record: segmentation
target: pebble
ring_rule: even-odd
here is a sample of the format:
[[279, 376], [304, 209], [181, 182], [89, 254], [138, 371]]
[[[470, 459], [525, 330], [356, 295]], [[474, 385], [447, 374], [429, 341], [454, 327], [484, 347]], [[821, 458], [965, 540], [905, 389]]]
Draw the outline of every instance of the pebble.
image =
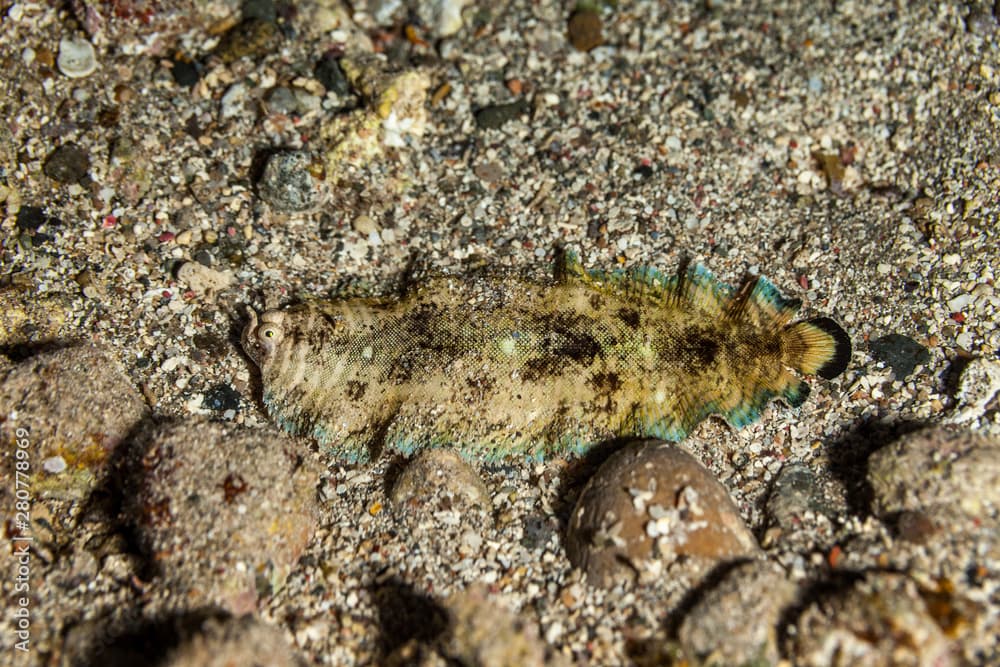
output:
[[281, 34], [276, 23], [258, 18], [248, 18], [225, 33], [216, 48], [215, 53], [223, 62], [228, 64], [245, 57], [263, 57], [276, 52], [281, 40]]
[[947, 419], [948, 423], [963, 423], [976, 421], [985, 416], [989, 406], [1000, 393], [1000, 362], [990, 359], [977, 357], [968, 361], [962, 370], [957, 383], [954, 409]]
[[59, 49], [56, 64], [60, 72], [69, 78], [85, 78], [97, 70], [98, 64], [94, 47], [90, 42], [84, 39], [65, 37], [60, 40]]
[[422, 0], [416, 4], [416, 13], [424, 25], [430, 26], [435, 36], [440, 37], [449, 37], [460, 31], [463, 25], [462, 12], [467, 5], [471, 4], [473, 0]]
[[894, 377], [898, 380], [904, 380], [909, 377], [918, 366], [922, 365], [926, 366], [931, 360], [930, 352], [925, 347], [911, 338], [901, 334], [892, 333], [870, 342], [870, 351], [875, 359], [886, 364], [892, 369]]
[[327, 91], [335, 94], [339, 96], [344, 96], [350, 93], [351, 87], [340, 66], [338, 59], [331, 57], [322, 57], [316, 65], [314, 72], [315, 77]]
[[173, 592], [177, 603], [185, 608], [215, 604], [237, 615], [255, 610], [258, 597], [280, 588], [316, 529], [318, 516], [316, 493], [320, 467], [315, 458], [282, 433], [268, 427], [247, 429], [233, 425], [193, 419], [149, 428], [138, 436], [130, 451], [125, 473], [126, 501], [125, 512], [145, 551], [163, 574], [167, 589]]
[[195, 261], [182, 263], [177, 272], [178, 279], [186, 283], [191, 290], [199, 294], [204, 294], [210, 297], [234, 284], [235, 278], [230, 270], [218, 271]]
[[489, 106], [479, 109], [475, 114], [475, 119], [478, 126], [483, 129], [498, 129], [508, 122], [517, 118], [529, 110], [529, 105], [527, 101], [523, 99], [519, 99], [514, 102]]
[[915, 583], [901, 574], [871, 573], [857, 583], [835, 591], [810, 604], [797, 620], [797, 632], [790, 640], [789, 656], [793, 664], [808, 667], [835, 667], [909, 665], [924, 667], [946, 667], [957, 663], [951, 653], [948, 640], [928, 609]]
[[379, 228], [377, 224], [370, 216], [364, 215], [359, 215], [353, 220], [352, 225], [354, 230], [363, 235], [367, 236], [378, 232]]
[[884, 516], [903, 511], [917, 511], [941, 508], [975, 517], [981, 517], [1000, 507], [1000, 439], [953, 427], [932, 427], [905, 435], [874, 453], [868, 461], [868, 479], [874, 494], [874, 508], [877, 515]]
[[777, 639], [784, 612], [797, 600], [797, 589], [781, 566], [767, 561], [751, 561], [734, 567], [690, 609], [680, 626], [678, 637], [685, 656], [695, 665], [708, 664], [733, 665], [778, 664], [780, 657]]
[[264, 21], [273, 22], [277, 21], [277, 11], [274, 0], [242, 0], [240, 11], [243, 19], [259, 19]]
[[24, 231], [36, 231], [43, 225], [50, 221], [58, 220], [46, 214], [43, 208], [35, 206], [23, 206], [18, 210], [15, 222], [17, 229]]
[[786, 531], [795, 531], [798, 527], [807, 511], [819, 512], [824, 509], [818, 478], [807, 463], [792, 462], [782, 468], [774, 484], [766, 505], [769, 521]]
[[[105, 475], [117, 449], [137, 424], [147, 417], [148, 410], [143, 397], [111, 352], [101, 346], [77, 346], [39, 354], [22, 362], [9, 371], [0, 386], [0, 414], [9, 416], [0, 426], [0, 440], [5, 448], [15, 442], [17, 430], [23, 428], [30, 431], [31, 455], [36, 464], [30, 467], [33, 496], [73, 499], [83, 499]], [[61, 459], [65, 468], [56, 472], [55, 459]]]
[[246, 105], [249, 90], [244, 83], [236, 83], [228, 88], [220, 100], [220, 115], [223, 120], [247, 114], [246, 113]]
[[591, 585], [610, 587], [623, 580], [631, 580], [648, 572], [654, 575], [683, 558], [698, 559], [706, 566], [754, 555], [760, 552], [757, 544], [725, 489], [699, 461], [675, 445], [656, 440], [638, 440], [627, 444], [605, 462], [586, 485], [572, 513], [566, 540], [567, 554], [572, 564], [585, 572]]
[[180, 86], [190, 88], [194, 86], [200, 78], [200, 72], [199, 68], [195, 63], [188, 59], [178, 56], [172, 60], [171, 74], [175, 82]]
[[43, 168], [45, 174], [54, 180], [63, 183], [80, 183], [87, 177], [90, 166], [90, 157], [86, 151], [75, 144], [69, 143], [61, 146], [50, 154]]
[[313, 174], [313, 158], [309, 153], [298, 151], [284, 151], [273, 154], [268, 160], [258, 186], [258, 191], [262, 199], [278, 213], [300, 213], [314, 210], [325, 201], [325, 188], [323, 182]]
[[966, 309], [973, 300], [972, 294], [962, 293], [948, 300], [947, 305], [951, 312], [960, 312]]
[[409, 461], [392, 488], [391, 501], [399, 505], [414, 501], [426, 501], [439, 492], [446, 492], [463, 505], [477, 505], [488, 508], [490, 504], [490, 496], [477, 471], [457, 453], [452, 450], [439, 448], [422, 451]]
[[604, 40], [602, 32], [603, 26], [599, 12], [589, 9], [581, 9], [573, 12], [569, 19], [567, 28], [569, 41], [575, 49], [585, 52], [589, 51], [603, 44]]
[[288, 87], [280, 86], [273, 89], [269, 94], [267, 100], [271, 111], [288, 115], [298, 111], [298, 106], [297, 101], [292, 91]]

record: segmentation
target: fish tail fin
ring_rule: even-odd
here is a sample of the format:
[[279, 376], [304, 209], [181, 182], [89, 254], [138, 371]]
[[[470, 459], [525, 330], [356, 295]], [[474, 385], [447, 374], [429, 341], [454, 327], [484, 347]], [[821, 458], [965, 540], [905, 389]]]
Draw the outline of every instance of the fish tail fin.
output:
[[851, 357], [852, 349], [850, 338], [841, 326], [830, 318], [822, 317], [794, 323], [784, 327], [781, 333], [782, 345], [786, 364], [802, 373], [818, 375], [826, 379], [831, 379], [839, 375], [846, 369]]

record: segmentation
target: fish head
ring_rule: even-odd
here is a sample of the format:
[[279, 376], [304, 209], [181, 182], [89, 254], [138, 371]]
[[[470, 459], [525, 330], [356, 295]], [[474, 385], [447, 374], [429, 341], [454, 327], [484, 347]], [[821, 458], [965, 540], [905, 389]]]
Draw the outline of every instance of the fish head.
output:
[[261, 314], [259, 318], [253, 309], [249, 309], [250, 320], [244, 329], [241, 338], [242, 347], [248, 356], [261, 368], [273, 357], [285, 335], [284, 326], [285, 312], [278, 310], [269, 310]]

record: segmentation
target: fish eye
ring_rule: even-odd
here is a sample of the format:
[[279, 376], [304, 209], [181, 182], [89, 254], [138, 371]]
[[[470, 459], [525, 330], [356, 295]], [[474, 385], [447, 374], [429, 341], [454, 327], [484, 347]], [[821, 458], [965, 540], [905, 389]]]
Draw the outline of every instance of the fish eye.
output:
[[257, 334], [257, 338], [261, 346], [266, 353], [272, 353], [282, 338], [282, 330], [276, 323], [265, 323], [260, 326]]

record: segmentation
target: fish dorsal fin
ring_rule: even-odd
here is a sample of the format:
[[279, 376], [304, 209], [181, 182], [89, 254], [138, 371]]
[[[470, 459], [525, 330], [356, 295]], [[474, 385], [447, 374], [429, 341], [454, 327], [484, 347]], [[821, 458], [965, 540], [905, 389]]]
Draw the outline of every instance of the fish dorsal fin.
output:
[[794, 298], [785, 298], [771, 282], [760, 276], [748, 275], [726, 304], [725, 317], [731, 321], [751, 321], [772, 331], [779, 330], [790, 322], [801, 306], [801, 300]]
[[722, 314], [732, 294], [732, 288], [718, 281], [707, 269], [700, 265], [692, 265], [687, 257], [682, 258], [675, 274], [669, 275], [654, 267], [645, 266], [609, 271], [597, 269], [588, 270], [583, 267], [577, 255], [570, 251], [563, 251], [557, 256], [554, 274], [557, 284], [573, 284], [584, 285], [596, 291], [614, 294], [628, 298], [648, 300], [666, 307], [694, 307], [712, 314]]

